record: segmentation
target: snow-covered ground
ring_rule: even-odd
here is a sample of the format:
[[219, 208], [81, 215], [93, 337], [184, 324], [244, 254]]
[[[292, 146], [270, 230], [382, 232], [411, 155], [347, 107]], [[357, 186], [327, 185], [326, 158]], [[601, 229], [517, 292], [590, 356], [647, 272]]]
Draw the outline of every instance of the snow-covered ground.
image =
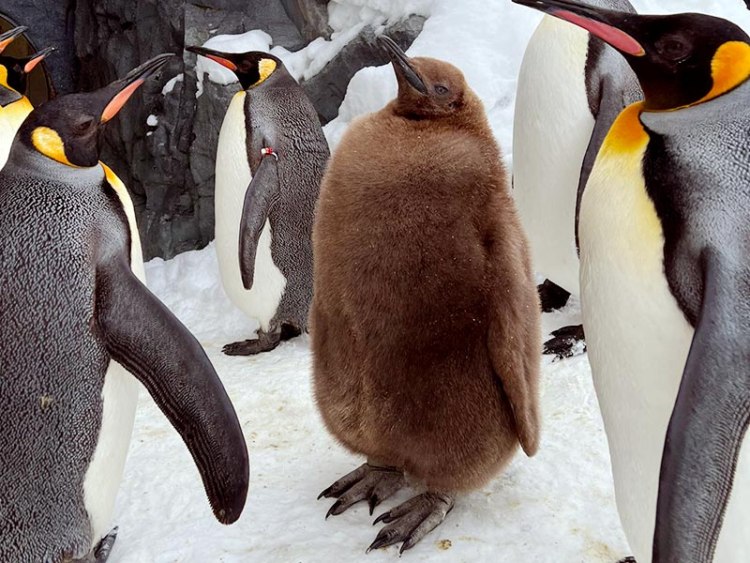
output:
[[[222, 527], [213, 518], [198, 475], [186, 448], [147, 394], [142, 390], [133, 439], [114, 517], [121, 529], [110, 562], [316, 562], [395, 561], [399, 555], [396, 547], [364, 554], [377, 532], [365, 506], [357, 506], [340, 516], [323, 520], [331, 500], [316, 501], [317, 493], [364, 461], [345, 452], [325, 431], [311, 396], [309, 339], [305, 337], [283, 344], [273, 352], [250, 358], [226, 357], [220, 352], [223, 344], [248, 337], [256, 326], [229, 303], [221, 288], [213, 247], [164, 262], [157, 259], [146, 265], [150, 286], [203, 343], [234, 403], [250, 446], [251, 486], [245, 513], [234, 526]], [[519, 454], [507, 470], [485, 488], [460, 498], [444, 524], [403, 557], [414, 561], [491, 562], [613, 562], [629, 553], [615, 510], [606, 443], [585, 355], [556, 363], [544, 358], [542, 393], [544, 429], [540, 452], [531, 460]], [[333, 56], [350, 29], [365, 23], [381, 24], [415, 12], [430, 16], [409, 54], [445, 58], [463, 69], [471, 86], [481, 95], [498, 139], [509, 158], [512, 154], [511, 137], [516, 76], [525, 45], [540, 15], [504, 0], [341, 0], [330, 5], [336, 45], [315, 42], [303, 52], [292, 54], [274, 48], [298, 77], [309, 74]], [[339, 117], [325, 129], [333, 145], [354, 116], [380, 108], [395, 92], [395, 82], [389, 67], [362, 70], [352, 81]], [[722, 15], [750, 30], [750, 15], [740, 0], [633, 0], [640, 12], [699, 11]], [[544, 332], [580, 320], [576, 302], [562, 312], [544, 315]], [[409, 497], [410, 491], [404, 491], [378, 508], [376, 515]], [[265, 39], [256, 32], [252, 41]]]

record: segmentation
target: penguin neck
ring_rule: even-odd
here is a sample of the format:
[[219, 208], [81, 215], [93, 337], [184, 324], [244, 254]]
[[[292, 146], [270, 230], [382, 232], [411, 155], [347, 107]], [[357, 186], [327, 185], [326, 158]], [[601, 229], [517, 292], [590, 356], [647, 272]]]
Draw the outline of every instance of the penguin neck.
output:
[[75, 168], [58, 162], [36, 151], [29, 148], [17, 138], [13, 142], [7, 163], [3, 170], [14, 174], [47, 179], [51, 178], [66, 183], [89, 183], [94, 184], [101, 183], [104, 178], [104, 171], [99, 164], [92, 167], [85, 167]]

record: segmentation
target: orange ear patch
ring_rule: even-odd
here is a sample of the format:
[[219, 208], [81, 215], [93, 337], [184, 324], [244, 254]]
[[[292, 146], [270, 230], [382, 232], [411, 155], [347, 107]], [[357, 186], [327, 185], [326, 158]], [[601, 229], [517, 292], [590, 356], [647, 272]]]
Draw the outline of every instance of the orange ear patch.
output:
[[47, 127], [38, 127], [33, 130], [31, 137], [32, 142], [36, 150], [42, 154], [56, 161], [71, 167], [79, 168], [69, 161], [65, 153], [64, 143], [57, 132]]
[[717, 50], [712, 60], [711, 66], [713, 85], [709, 93], [696, 103], [704, 102], [726, 93], [745, 81], [750, 77], [750, 45], [741, 41], [732, 41], [723, 44]]
[[122, 108], [131, 96], [138, 88], [142, 84], [144, 83], [144, 79], [138, 79], [119, 92], [109, 103], [102, 112], [101, 123], [105, 123], [115, 116]]

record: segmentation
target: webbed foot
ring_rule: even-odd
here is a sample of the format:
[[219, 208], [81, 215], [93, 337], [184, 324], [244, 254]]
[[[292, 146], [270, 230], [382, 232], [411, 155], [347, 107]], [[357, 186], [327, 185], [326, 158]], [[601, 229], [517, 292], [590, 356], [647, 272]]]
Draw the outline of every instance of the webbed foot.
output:
[[240, 341], [225, 345], [222, 350], [224, 354], [232, 356], [242, 356], [255, 355], [264, 352], [270, 351], [276, 348], [282, 340], [280, 332], [266, 332], [258, 329], [256, 339]]
[[378, 517], [373, 524], [383, 522], [387, 524], [378, 534], [373, 543], [368, 547], [367, 552], [402, 542], [400, 553], [410, 549], [443, 521], [454, 505], [454, 499], [452, 495], [428, 491], [405, 502]]
[[551, 333], [553, 337], [545, 342], [543, 348], [543, 354], [550, 355], [555, 355], [557, 360], [571, 357], [582, 353], [586, 351], [584, 330], [582, 325], [571, 325], [556, 330]]
[[569, 299], [571, 294], [561, 287], [555, 284], [548, 279], [545, 279], [545, 281], [537, 287], [543, 313], [544, 312], [550, 312], [554, 310], [560, 309], [566, 305]]
[[343, 477], [321, 492], [318, 498], [337, 498], [338, 500], [331, 506], [326, 515], [326, 519], [331, 515], [339, 515], [356, 503], [367, 499], [371, 516], [376, 506], [405, 486], [406, 482], [402, 471], [392, 467], [384, 467], [366, 463]]

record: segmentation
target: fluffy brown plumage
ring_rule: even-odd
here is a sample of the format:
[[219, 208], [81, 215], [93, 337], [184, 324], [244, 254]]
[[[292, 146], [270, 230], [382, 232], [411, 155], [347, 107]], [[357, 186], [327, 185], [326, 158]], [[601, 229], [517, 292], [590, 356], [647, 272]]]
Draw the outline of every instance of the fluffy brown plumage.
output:
[[397, 468], [424, 482], [428, 490], [450, 493], [479, 487], [493, 477], [511, 458], [519, 442], [529, 456], [536, 452], [539, 438], [538, 377], [540, 358], [540, 311], [527, 245], [508, 187], [508, 179], [480, 100], [467, 85], [460, 70], [443, 61], [414, 57], [404, 65], [393, 59], [399, 82], [399, 96], [382, 110], [353, 122], [333, 156], [323, 180], [314, 229], [314, 295], [311, 313], [315, 396], [327, 428], [346, 447], [384, 465]]

